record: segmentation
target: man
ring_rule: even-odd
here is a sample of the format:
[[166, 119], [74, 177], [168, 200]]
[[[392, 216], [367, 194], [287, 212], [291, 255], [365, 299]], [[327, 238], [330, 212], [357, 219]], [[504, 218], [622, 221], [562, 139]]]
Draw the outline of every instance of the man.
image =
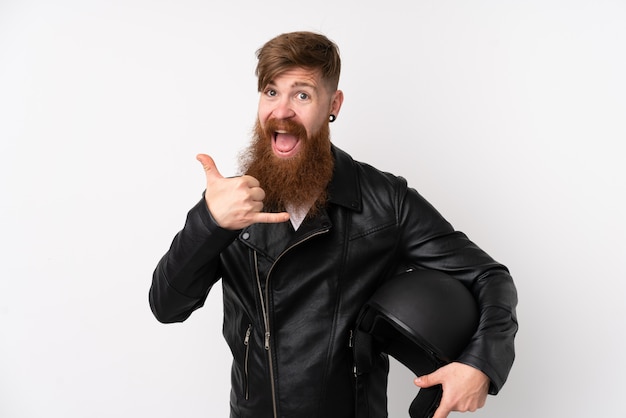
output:
[[165, 323], [182, 321], [203, 304], [213, 284], [222, 278], [224, 313], [224, 336], [233, 353], [231, 400], [231, 417], [387, 417], [386, 390], [388, 359], [383, 355], [372, 371], [365, 410], [357, 410], [350, 338], [359, 310], [382, 282], [409, 268], [438, 269], [462, 281], [475, 294], [480, 310], [480, 325], [467, 349], [456, 361], [414, 381], [419, 388], [442, 384], [444, 393], [434, 418], [445, 418], [451, 410], [472, 411], [483, 406], [488, 392], [496, 394], [506, 379], [514, 358], [516, 290], [508, 271], [445, 221], [438, 212], [401, 178], [352, 160], [350, 156], [330, 143], [329, 124], [337, 118], [344, 98], [339, 88], [340, 61], [337, 46], [322, 35], [306, 32], [287, 33], [268, 41], [258, 52], [257, 76], [260, 95], [254, 139], [241, 161], [243, 176], [224, 179], [209, 155], [198, 155], [207, 177], [204, 197], [188, 214], [186, 222], [155, 270], [150, 293], [150, 305], [157, 319]]

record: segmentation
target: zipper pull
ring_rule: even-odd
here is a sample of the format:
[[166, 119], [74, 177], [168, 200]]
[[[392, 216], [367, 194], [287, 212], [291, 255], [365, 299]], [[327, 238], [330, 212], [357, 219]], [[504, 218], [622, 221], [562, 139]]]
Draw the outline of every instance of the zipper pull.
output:
[[248, 346], [251, 333], [251, 329], [252, 325], [250, 324], [249, 324], [247, 329], [245, 335], [243, 343], [244, 345]]
[[268, 352], [270, 348], [270, 333], [268, 330], [265, 334], [265, 348]]
[[353, 348], [354, 346], [354, 335], [353, 330], [350, 330], [349, 333], [349, 339], [348, 346], [349, 348]]

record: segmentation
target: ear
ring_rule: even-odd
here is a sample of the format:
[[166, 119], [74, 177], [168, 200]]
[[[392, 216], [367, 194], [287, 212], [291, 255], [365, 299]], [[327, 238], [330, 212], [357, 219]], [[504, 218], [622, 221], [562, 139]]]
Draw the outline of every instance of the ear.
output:
[[344, 98], [343, 92], [340, 90], [336, 90], [332, 97], [331, 102], [330, 114], [334, 114], [336, 116], [338, 115], [343, 102]]

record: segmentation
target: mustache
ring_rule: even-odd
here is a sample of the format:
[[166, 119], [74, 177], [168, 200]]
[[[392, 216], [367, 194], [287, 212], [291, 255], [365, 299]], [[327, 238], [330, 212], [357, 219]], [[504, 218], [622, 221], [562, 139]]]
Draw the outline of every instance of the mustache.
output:
[[302, 139], [308, 137], [307, 132], [305, 127], [301, 124], [292, 120], [287, 119], [283, 120], [273, 119], [269, 119], [265, 124], [263, 131], [266, 137], [273, 139], [276, 132], [280, 131], [284, 131], [290, 134]]

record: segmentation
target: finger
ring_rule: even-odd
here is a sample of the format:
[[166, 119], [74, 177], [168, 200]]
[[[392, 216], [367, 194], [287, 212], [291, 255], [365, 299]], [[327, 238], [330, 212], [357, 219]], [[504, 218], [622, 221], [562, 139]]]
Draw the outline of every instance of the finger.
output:
[[414, 384], [419, 387], [422, 388], [427, 388], [442, 383], [437, 377], [436, 372], [434, 372], [430, 374], [417, 377], [414, 380]]
[[259, 212], [254, 215], [253, 219], [253, 223], [280, 223], [285, 222], [289, 220], [289, 215], [287, 212], [273, 213], [263, 212]]
[[210, 181], [214, 179], [222, 179], [223, 177], [218, 170], [213, 159], [209, 155], [203, 154], [197, 154], [196, 158], [202, 165], [206, 175], [207, 181]]
[[449, 414], [451, 411], [447, 409], [445, 409], [441, 406], [439, 406], [436, 410], [432, 418], [447, 418]]
[[250, 197], [253, 201], [262, 202], [265, 197], [265, 192], [262, 188], [258, 187], [251, 187], [249, 193], [250, 193]]
[[239, 178], [250, 188], [260, 187], [260, 183], [256, 178], [249, 175], [244, 175]]

